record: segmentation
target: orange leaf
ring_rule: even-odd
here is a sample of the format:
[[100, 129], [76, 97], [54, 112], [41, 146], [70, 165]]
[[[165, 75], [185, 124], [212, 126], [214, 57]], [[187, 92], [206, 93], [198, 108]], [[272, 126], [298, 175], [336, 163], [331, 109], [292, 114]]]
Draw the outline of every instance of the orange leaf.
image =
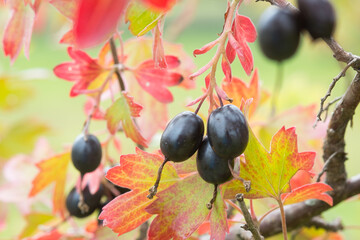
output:
[[240, 181], [232, 181], [223, 188], [227, 190], [225, 193], [225, 198], [232, 198], [239, 192], [244, 193], [244, 196], [248, 198], [259, 198], [270, 197], [279, 200], [282, 193], [290, 192], [290, 179], [300, 170], [310, 171], [314, 163], [315, 156], [315, 152], [303, 152], [299, 153], [297, 147], [297, 136], [294, 128], [285, 129], [283, 126], [272, 138], [270, 152], [268, 152], [256, 138], [250, 128], [249, 131], [249, 143], [244, 153], [245, 155], [246, 162], [241, 161], [240, 173], [240, 177], [251, 181], [251, 190], [247, 193]]
[[143, 138], [137, 127], [133, 121], [132, 117], [139, 117], [142, 106], [134, 102], [132, 97], [128, 96], [127, 92], [122, 92], [121, 97], [114, 102], [113, 105], [108, 108], [105, 117], [107, 121], [107, 125], [110, 133], [114, 134], [117, 132], [120, 122], [122, 123], [123, 129], [127, 137], [131, 138], [134, 142], [139, 144], [145, 147], [147, 147], [146, 139]]
[[[104, 207], [99, 219], [104, 220], [104, 225], [110, 227], [112, 230], [120, 235], [134, 229], [151, 217], [151, 215], [144, 210], [154, 200], [150, 200], [146, 197], [149, 189], [155, 183], [158, 168], [163, 161], [162, 156], [148, 153], [136, 148], [136, 154], [122, 155], [120, 158], [120, 165], [110, 169], [107, 173], [106, 177], [112, 182], [117, 185], [131, 189], [131, 191], [117, 197]], [[158, 189], [161, 195], [161, 191], [169, 187], [177, 181], [178, 177], [174, 168], [171, 164], [166, 164], [162, 173], [161, 182]]]
[[227, 81], [223, 81], [222, 86], [223, 89], [229, 97], [233, 99], [233, 104], [236, 106], [240, 106], [241, 104], [242, 99], [246, 100], [250, 98], [253, 98], [252, 104], [250, 106], [249, 113], [249, 117], [251, 117], [254, 113], [259, 103], [260, 98], [259, 83], [258, 71], [256, 68], [255, 70], [252, 77], [251, 78], [249, 85], [248, 85], [240, 79], [235, 77], [233, 77], [231, 82]]
[[285, 205], [292, 204], [300, 202], [311, 199], [316, 199], [321, 200], [327, 203], [331, 206], [333, 205], [333, 201], [332, 197], [325, 193], [325, 192], [334, 190], [330, 187], [330, 186], [324, 183], [310, 183], [312, 184], [307, 184], [295, 189], [291, 192], [287, 194], [284, 194], [281, 196], [283, 201]]
[[33, 185], [28, 197], [34, 196], [40, 192], [52, 183], [55, 183], [55, 187], [53, 197], [53, 212], [59, 212], [63, 215], [65, 208], [64, 204], [65, 202], [65, 194], [64, 194], [66, 178], [67, 168], [71, 158], [70, 156], [70, 152], [66, 152], [44, 160], [36, 164], [40, 171], [32, 182]]

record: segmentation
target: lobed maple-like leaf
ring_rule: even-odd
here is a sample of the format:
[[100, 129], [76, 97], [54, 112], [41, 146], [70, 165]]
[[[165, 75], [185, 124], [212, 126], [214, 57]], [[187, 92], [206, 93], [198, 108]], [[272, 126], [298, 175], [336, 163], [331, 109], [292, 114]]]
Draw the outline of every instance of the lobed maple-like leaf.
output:
[[210, 224], [211, 234], [210, 239], [215, 239], [219, 240], [221, 239], [225, 239], [226, 235], [229, 231], [228, 225], [227, 214], [226, 210], [227, 208], [221, 194], [218, 194], [218, 195], [211, 211], [210, 218]]
[[119, 124], [121, 123], [126, 136], [130, 138], [135, 142], [145, 147], [147, 147], [146, 139], [142, 136], [132, 118], [139, 117], [142, 106], [138, 104], [133, 101], [133, 97], [130, 97], [126, 92], [122, 92], [121, 97], [118, 99], [107, 109], [105, 117], [107, 121], [107, 126], [111, 134], [115, 134], [119, 128]]
[[76, 45], [81, 48], [90, 47], [100, 43], [104, 41], [111, 36], [111, 35], [115, 30], [119, 20], [123, 13], [129, 1], [130, 0], [79, 0], [78, 7], [74, 19], [74, 23], [73, 28], [75, 39]]
[[222, 88], [230, 98], [234, 99], [233, 100], [232, 104], [236, 106], [240, 106], [242, 102], [242, 99], [246, 100], [251, 98], [253, 99], [252, 103], [249, 107], [249, 117], [251, 117], [254, 113], [255, 112], [260, 100], [260, 91], [258, 71], [256, 68], [255, 70], [248, 85], [240, 79], [235, 77], [233, 77], [231, 81], [223, 81], [222, 86]]
[[250, 49], [247, 42], [255, 42], [257, 35], [255, 27], [250, 18], [240, 15], [237, 12], [232, 26], [232, 32], [228, 32], [228, 43], [226, 49], [226, 54], [231, 64], [234, 60], [236, 55], [237, 55], [247, 75], [251, 75], [250, 74], [253, 68], [253, 57]]
[[313, 166], [315, 157], [315, 152], [303, 152], [299, 153], [297, 147], [297, 136], [294, 128], [285, 129], [283, 126], [273, 137], [271, 143], [270, 152], [268, 152], [256, 138], [249, 127], [249, 141], [245, 153], [244, 151], [246, 162], [241, 161], [240, 172], [240, 177], [251, 181], [251, 190], [248, 192], [245, 191], [244, 187], [240, 181], [233, 181], [227, 184], [225, 192], [225, 198], [234, 198], [235, 194], [241, 192], [248, 198], [260, 198], [269, 197], [280, 200], [281, 194], [291, 191], [290, 186], [290, 180], [298, 170], [310, 171]]
[[73, 97], [78, 95], [88, 88], [91, 83], [99, 76], [105, 71], [102, 66], [100, 66], [97, 60], [92, 58], [84, 52], [79, 50], [75, 50], [69, 46], [68, 51], [69, 56], [75, 61], [73, 62], [68, 62], [57, 65], [54, 69], [54, 74], [58, 77], [66, 80], [75, 82], [70, 92], [70, 96]]
[[[153, 185], [156, 179], [158, 167], [160, 166], [163, 161], [163, 157], [157, 154], [151, 154], [136, 148], [136, 154], [122, 155], [120, 158], [120, 166], [112, 167], [107, 173], [106, 178], [115, 184], [123, 187], [131, 189], [131, 191], [117, 197], [105, 206], [98, 218], [104, 220], [104, 226], [107, 226], [120, 235], [134, 229], [151, 217], [151, 215], [144, 210], [150, 203], [154, 201], [147, 198], [149, 188]], [[160, 184], [158, 190], [158, 194], [172, 185], [178, 180], [177, 173], [171, 164], [166, 164], [163, 170]]]
[[53, 213], [59, 212], [63, 214], [65, 210], [64, 202], [65, 204], [65, 194], [64, 194], [66, 179], [67, 168], [71, 158], [69, 151], [64, 153], [60, 154], [44, 160], [36, 164], [40, 171], [37, 175], [32, 182], [32, 189], [30, 190], [29, 197], [35, 196], [49, 185], [55, 182], [55, 186], [53, 196]]
[[32, 236], [37, 232], [39, 226], [44, 224], [50, 221], [56, 217], [53, 215], [35, 212], [33, 212], [31, 213], [26, 215], [25, 218], [27, 224], [20, 234], [19, 237], [19, 239], [21, 239]]
[[171, 92], [166, 87], [174, 86], [180, 84], [183, 79], [182, 75], [178, 73], [170, 71], [171, 65], [173, 68], [177, 67], [180, 63], [179, 59], [175, 60], [172, 56], [166, 56], [166, 61], [168, 65], [168, 68], [155, 68], [155, 64], [153, 60], [149, 60], [145, 61], [138, 66], [133, 72], [133, 73], [139, 84], [142, 88], [160, 102], [165, 103], [169, 103], [173, 101], [173, 97]]
[[136, 1], [132, 1], [129, 5], [126, 11], [126, 15], [125, 16], [126, 22], [129, 22], [129, 29], [133, 35], [137, 36], [141, 36], [145, 34], [156, 26], [160, 17], [161, 17], [161, 13], [160, 12], [156, 12], [151, 9], [148, 8], [141, 3]]
[[29, 57], [29, 50], [32, 32], [35, 19], [35, 11], [30, 7], [26, 6], [23, 0], [13, 0], [8, 2], [11, 9], [11, 16], [8, 21], [4, 31], [3, 40], [3, 50], [6, 56], [10, 56], [11, 62], [13, 63], [19, 54], [24, 45], [24, 53], [27, 58]]
[[148, 233], [148, 239], [151, 240], [174, 239], [187, 239], [206, 219], [209, 214], [209, 210], [207, 209], [206, 205], [212, 197], [214, 186], [205, 182], [198, 174], [193, 174], [180, 181], [179, 181], [164, 191], [157, 194], [158, 199], [151, 203], [145, 210], [151, 214], [157, 214], [157, 215], [151, 224]]
[[327, 194], [326, 193], [326, 192], [334, 190], [330, 186], [324, 183], [316, 182], [318, 183], [313, 183], [304, 185], [298, 188], [294, 189], [289, 193], [283, 194], [281, 197], [285, 205], [292, 204], [300, 202], [311, 199], [318, 199], [323, 201], [327, 203], [331, 206], [333, 205], [333, 201], [332, 197]]

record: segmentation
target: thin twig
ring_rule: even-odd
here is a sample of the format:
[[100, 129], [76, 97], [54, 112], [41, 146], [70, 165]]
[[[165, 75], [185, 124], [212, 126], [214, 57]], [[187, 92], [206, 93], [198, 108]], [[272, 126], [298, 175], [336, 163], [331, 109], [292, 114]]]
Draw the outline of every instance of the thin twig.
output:
[[144, 222], [140, 227], [139, 232], [139, 236], [135, 239], [138, 240], [146, 240], [147, 238], [147, 230], [148, 232], [149, 225], [148, 221]]
[[322, 120], [321, 118], [321, 114], [325, 111], [324, 108], [324, 104], [327, 99], [331, 94], [332, 91], [336, 84], [341, 78], [345, 76], [346, 71], [356, 62], [360, 59], [357, 58], [354, 58], [353, 60], [349, 62], [339, 74], [335, 77], [334, 77], [332, 82], [329, 87], [327, 92], [323, 98], [321, 98], [320, 107], [320, 109], [317, 115], [317, 122]]
[[[110, 46], [113, 59], [115, 65], [119, 65], [120, 64], [118, 56], [116, 47], [115, 42], [112, 36], [109, 41]], [[115, 70], [115, 75], [117, 76], [119, 83], [121, 91], [125, 91], [125, 87], [124, 82], [120, 73], [119, 69], [117, 67]]]
[[244, 226], [242, 227], [246, 230], [249, 230], [252, 234], [255, 240], [260, 240], [264, 239], [260, 234], [260, 233], [257, 226], [254, 223], [252, 219], [251, 215], [248, 210], [244, 201], [244, 199], [243, 194], [237, 194], [235, 197], [236, 199], [239, 203], [239, 205], [243, 213], [243, 215], [247, 224]]
[[214, 184], [214, 187], [213, 196], [209, 203], [206, 204], [207, 207], [210, 211], [212, 208], [213, 204], [216, 200], [217, 195], [218, 191], [218, 184]]
[[152, 186], [149, 190], [149, 196], [148, 194], [147, 198], [151, 199], [156, 195], [158, 186], [159, 186], [160, 181], [162, 172], [165, 165], [169, 160], [166, 156], [163, 162], [160, 167], [159, 167], [156, 181], [154, 185], [155, 186]]
[[320, 106], [319, 112], [318, 112], [316, 121], [313, 126], [314, 129], [317, 125], [317, 124], [321, 119], [321, 115], [324, 111], [325, 112], [325, 116], [323, 120], [325, 122], [327, 119], [330, 106], [331, 106], [340, 100], [344, 96], [339, 96], [341, 97], [338, 97], [329, 102], [325, 108], [321, 109], [321, 108]]
[[326, 160], [322, 170], [318, 175], [316, 182], [320, 182], [322, 175], [327, 171], [327, 167], [329, 163], [336, 155], [337, 154], [339, 153], [337, 152], [335, 152]]

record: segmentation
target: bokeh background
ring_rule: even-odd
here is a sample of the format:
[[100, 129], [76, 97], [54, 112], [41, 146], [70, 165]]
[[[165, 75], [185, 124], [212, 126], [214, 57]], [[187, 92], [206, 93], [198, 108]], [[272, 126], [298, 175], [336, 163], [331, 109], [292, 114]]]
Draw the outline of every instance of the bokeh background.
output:
[[[26, 126], [34, 124], [41, 126], [37, 129], [47, 140], [55, 153], [61, 152], [65, 148], [71, 145], [76, 136], [80, 133], [85, 119], [83, 108], [85, 96], [70, 98], [69, 93], [72, 83], [57, 78], [52, 71], [55, 66], [70, 59], [67, 54], [65, 45], [57, 44], [63, 33], [70, 28], [70, 23], [51, 6], [44, 2], [37, 20], [30, 48], [30, 59], [28, 60], [21, 54], [13, 65], [1, 52], [0, 56], [0, 167], [2, 168], [7, 160], [18, 154], [30, 154], [34, 148], [35, 140], [19, 137], [28, 134]], [[331, 81], [341, 70], [344, 65], [340, 64], [332, 57], [332, 53], [324, 42], [311, 40], [308, 34], [303, 34], [299, 48], [295, 56], [283, 64], [284, 74], [283, 84], [278, 99], [278, 112], [293, 108], [299, 105], [304, 106], [315, 103], [318, 109], [320, 100], [326, 92]], [[199, 48], [208, 42], [214, 40], [221, 31], [227, 2], [223, 0], [182, 0], [166, 19], [164, 38], [182, 44], [187, 53], [191, 56], [194, 49]], [[360, 56], [360, 0], [333, 0], [337, 15], [337, 24], [334, 38], [348, 51]], [[344, 239], [360, 239], [360, 204], [359, 197], [346, 201], [323, 214], [325, 218], [331, 220], [340, 217], [345, 225]], [[348, 129], [346, 136], [346, 148], [349, 159], [346, 163], [349, 177], [360, 173], [360, 150], [359, 146], [360, 127], [359, 114], [355, 114], [353, 123], [353, 127]], [[250, 44], [254, 57], [255, 67], [258, 69], [262, 87], [272, 93], [276, 76], [277, 64], [265, 58], [261, 53], [257, 42]], [[15, 204], [0, 203], [11, 211], [6, 217], [6, 225], [0, 232], [0, 239], [13, 239], [26, 224]], [[171, 88], [176, 100], [169, 105], [171, 117], [185, 109], [186, 102], [199, 96], [204, 85], [203, 77], [198, 77], [197, 88], [193, 90]], [[243, 3], [238, 12], [251, 18], [256, 26], [260, 15], [270, 4], [248, 0]], [[184, 11], [194, 12], [194, 20], [177, 36], [173, 35], [171, 27], [179, 21], [178, 16]], [[340, 80], [329, 99], [342, 95], [354, 75], [350, 69], [345, 77]], [[244, 72], [238, 60], [234, 61], [233, 74], [247, 82], [251, 79]], [[214, 50], [197, 57], [193, 60], [198, 68], [204, 65], [215, 54]], [[0, 10], [0, 38], [2, 36], [6, 21], [10, 12], [1, 5]], [[23, 92], [3, 99], [5, 86], [1, 84], [11, 84]], [[134, 145], [123, 137], [123, 153], [134, 153]], [[104, 129], [104, 122], [92, 125], [92, 131]], [[269, 107], [257, 110], [265, 112], [258, 114], [265, 119], [269, 114]], [[132, 37], [127, 30], [127, 25], [122, 25], [125, 40]], [[96, 57], [99, 47], [87, 50], [91, 56]], [[222, 79], [222, 72], [219, 67], [217, 79]], [[0, 184], [2, 183], [4, 173], [1, 169]], [[305, 133], [297, 132], [300, 139]], [[152, 144], [153, 149], [157, 144], [156, 139]], [[313, 119], [315, 123], [316, 116], [314, 114]], [[303, 151], [312, 149], [299, 149]]]

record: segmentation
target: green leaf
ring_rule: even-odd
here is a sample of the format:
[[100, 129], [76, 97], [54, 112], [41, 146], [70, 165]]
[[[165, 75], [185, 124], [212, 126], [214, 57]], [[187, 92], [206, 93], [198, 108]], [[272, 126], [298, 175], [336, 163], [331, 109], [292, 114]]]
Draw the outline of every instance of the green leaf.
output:
[[156, 12], [146, 7], [142, 4], [136, 1], [133, 1], [129, 6], [127, 9], [126, 16], [126, 22], [130, 22], [129, 29], [135, 36], [141, 36], [145, 34], [156, 26], [160, 17], [162, 16], [160, 12]]
[[25, 216], [25, 217], [27, 224], [26, 226], [19, 236], [19, 239], [21, 239], [32, 236], [37, 232], [39, 226], [44, 224], [55, 218], [55, 216], [49, 214], [39, 213], [31, 213]]
[[48, 126], [40, 122], [33, 120], [25, 119], [14, 124], [6, 131], [2, 135], [0, 132], [0, 157], [8, 158], [18, 153], [29, 153], [33, 149], [35, 142], [39, 136], [45, 133], [49, 130]]

